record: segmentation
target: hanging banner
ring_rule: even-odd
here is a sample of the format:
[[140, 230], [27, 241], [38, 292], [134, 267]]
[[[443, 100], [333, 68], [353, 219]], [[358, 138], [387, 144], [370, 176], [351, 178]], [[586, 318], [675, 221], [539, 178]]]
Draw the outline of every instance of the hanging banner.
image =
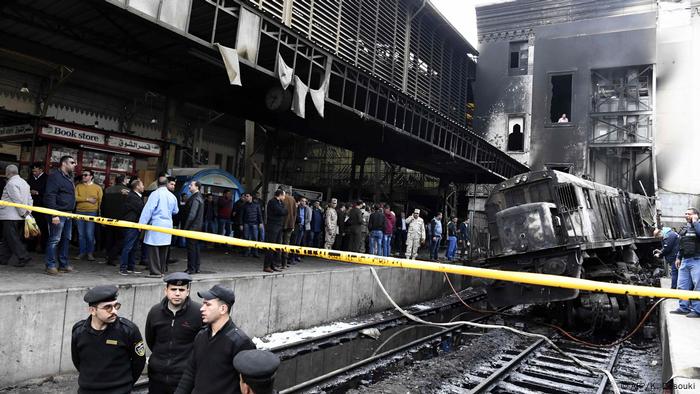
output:
[[322, 85], [317, 89], [310, 89], [309, 94], [317, 111], [322, 118], [324, 117], [325, 99], [327, 96], [329, 83], [330, 73], [326, 72]]
[[306, 96], [308, 92], [308, 87], [296, 76], [294, 76], [295, 83], [294, 96], [293, 95], [292, 109], [296, 115], [302, 118], [305, 118], [305, 110]]
[[242, 86], [240, 75], [240, 69], [238, 53], [235, 49], [227, 47], [217, 43], [215, 44], [218, 48], [222, 57], [229, 79], [231, 85]]
[[294, 75], [294, 70], [290, 67], [286, 65], [280, 54], [278, 54], [278, 76], [282, 86], [286, 90], [291, 83]]

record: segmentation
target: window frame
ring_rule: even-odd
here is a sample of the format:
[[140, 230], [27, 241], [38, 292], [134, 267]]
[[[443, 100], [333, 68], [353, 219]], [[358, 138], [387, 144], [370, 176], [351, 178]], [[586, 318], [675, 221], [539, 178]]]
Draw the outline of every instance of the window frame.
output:
[[[526, 139], [527, 134], [526, 133], [526, 129], [525, 125], [526, 125], [527, 114], [523, 113], [509, 113], [507, 119], [505, 139], [505, 151], [508, 153], [524, 153], [528, 152], [527, 148]], [[522, 118], [522, 122], [521, 131], [523, 135], [523, 139], [522, 150], [508, 150], [508, 141], [511, 130], [510, 129], [510, 120], [513, 118]]]
[[[529, 44], [528, 40], [518, 40], [514, 41], [510, 41], [508, 47], [507, 63], [508, 67], [507, 70], [508, 76], [518, 76], [529, 75], [529, 59], [530, 55], [529, 50]], [[516, 52], [513, 48], [518, 47], [518, 68], [511, 68], [511, 58], [512, 54]], [[526, 53], [526, 61], [524, 65], [521, 63], [523, 51]]]
[[[545, 123], [545, 127], [550, 128], [574, 128], [574, 122], [572, 119], [572, 112], [575, 107], [575, 96], [574, 88], [576, 85], [576, 74], [577, 70], [564, 70], [562, 71], [547, 72], [547, 77], [546, 81], [547, 87], [545, 96], [547, 105], [547, 115]], [[552, 86], [552, 77], [562, 76], [565, 75], [571, 75], [571, 91], [570, 110], [568, 114], [569, 122], [565, 123], [551, 122], [552, 99], [553, 97]]]

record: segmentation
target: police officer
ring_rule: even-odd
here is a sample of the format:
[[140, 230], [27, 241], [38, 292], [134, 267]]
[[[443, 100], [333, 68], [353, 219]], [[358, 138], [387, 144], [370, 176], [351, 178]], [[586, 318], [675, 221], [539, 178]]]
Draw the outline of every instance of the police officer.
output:
[[137, 326], [130, 321], [117, 315], [121, 304], [117, 302], [118, 288], [112, 285], [95, 286], [89, 290], [84, 297], [89, 306], [90, 317], [73, 325], [71, 346], [72, 360], [79, 373], [78, 383], [79, 387], [78, 393], [109, 393], [120, 394], [129, 393], [145, 367], [145, 346]]
[[203, 300], [203, 304], [200, 309], [203, 322], [206, 326], [195, 337], [193, 350], [176, 391], [177, 394], [189, 394], [193, 392], [200, 394], [240, 394], [239, 375], [233, 364], [233, 360], [238, 353], [244, 350], [255, 349], [255, 346], [246, 334], [233, 323], [230, 318], [231, 308], [235, 301], [235, 296], [233, 291], [220, 285], [215, 285], [210, 290], [197, 293]]
[[193, 346], [193, 342], [202, 325], [200, 310], [201, 304], [191, 300], [189, 296], [192, 277], [185, 272], [176, 272], [165, 277], [165, 296], [160, 303], [153, 306], [147, 316], [145, 331], [146, 342], [152, 353], [148, 361], [149, 393], [154, 394], [166, 393], [171, 394], [175, 392]]
[[257, 350], [247, 350], [239, 353], [234, 359], [234, 367], [240, 372], [240, 389], [243, 394], [269, 394], [278, 393], [273, 388], [275, 375], [280, 363], [280, 359], [275, 355], [269, 351]]
[[[700, 291], [700, 226], [699, 213], [696, 208], [691, 207], [686, 210], [685, 214], [687, 225], [679, 232], [680, 238], [680, 249], [675, 264], [678, 269], [678, 289]], [[696, 301], [680, 300], [678, 308], [670, 313], [685, 315], [690, 318], [700, 318], [700, 302]]]

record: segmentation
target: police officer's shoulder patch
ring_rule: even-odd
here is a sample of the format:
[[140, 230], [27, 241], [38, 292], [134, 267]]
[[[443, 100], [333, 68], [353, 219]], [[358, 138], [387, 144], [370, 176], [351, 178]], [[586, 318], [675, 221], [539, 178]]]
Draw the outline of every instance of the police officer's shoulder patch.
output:
[[146, 356], [145, 355], [145, 346], [143, 341], [141, 340], [135, 344], [134, 349], [135, 353], [140, 357]]

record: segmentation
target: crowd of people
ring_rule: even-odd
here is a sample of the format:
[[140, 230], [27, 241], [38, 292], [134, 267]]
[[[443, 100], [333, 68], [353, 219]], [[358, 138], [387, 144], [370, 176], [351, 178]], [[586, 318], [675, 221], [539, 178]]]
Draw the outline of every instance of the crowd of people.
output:
[[[439, 260], [438, 252], [443, 235], [442, 213], [438, 213], [426, 226], [420, 215], [421, 211], [416, 208], [408, 218], [403, 211], [397, 215], [387, 203], [367, 204], [360, 200], [347, 204], [339, 204], [337, 199], [333, 198], [324, 207], [320, 201], [315, 201], [310, 205], [307, 198], [301, 195], [291, 195], [279, 188], [266, 205], [265, 237], [255, 238], [255, 234], [242, 234], [249, 240], [264, 240], [268, 242], [372, 254], [380, 256], [393, 256], [413, 259], [417, 257], [419, 248], [429, 239], [430, 259]], [[470, 244], [470, 228], [468, 218], [461, 222], [454, 216], [447, 225], [447, 247], [444, 259], [450, 261], [455, 260], [458, 246], [461, 250], [461, 258], [466, 258]], [[283, 270], [300, 261], [301, 257], [290, 253], [267, 251], [263, 270], [269, 273]], [[260, 209], [259, 203], [249, 197], [242, 207], [256, 206], [255, 211]], [[256, 225], [263, 229], [262, 223], [256, 219]]]
[[[160, 175], [156, 181], [156, 188], [146, 198], [144, 194], [145, 184], [137, 177], [116, 176], [113, 184], [105, 189], [94, 183], [94, 172], [85, 169], [75, 178], [76, 160], [70, 156], [63, 156], [58, 166], [49, 174], [44, 173], [44, 163], [34, 163], [27, 181], [20, 177], [17, 165], [7, 165], [3, 200], [28, 205], [39, 206], [89, 217], [99, 216], [161, 227], [207, 232], [249, 240], [347, 251], [384, 256], [416, 258], [421, 245], [426, 245], [431, 259], [442, 259], [438, 252], [444, 236], [446, 245], [445, 260], [454, 261], [460, 249], [462, 259], [467, 256], [470, 244], [470, 228], [468, 219], [461, 221], [454, 217], [444, 224], [440, 213], [426, 223], [417, 208], [408, 217], [403, 210], [396, 214], [387, 203], [366, 204], [362, 200], [344, 204], [333, 198], [328, 202], [310, 201], [302, 195], [288, 193], [280, 188], [265, 205], [257, 193], [244, 193], [234, 202], [232, 190], [225, 190], [221, 196], [203, 195], [201, 183], [193, 181], [187, 185], [189, 193], [175, 196], [175, 178]], [[90, 220], [74, 220], [61, 216], [51, 216], [36, 212], [32, 213], [42, 234], [36, 239], [22, 239], [23, 224], [30, 211], [12, 207], [0, 207], [0, 256], [5, 265], [14, 254], [17, 266], [25, 266], [31, 259], [27, 249], [45, 253], [46, 274], [54, 276], [71, 273], [74, 269], [69, 255], [71, 240], [76, 226], [78, 253], [72, 259], [96, 261], [96, 249], [104, 249], [104, 259], [97, 262], [117, 267], [120, 275], [142, 274], [136, 264], [146, 266], [149, 276], [162, 277], [168, 270], [171, 246], [187, 247], [187, 274], [200, 273], [202, 242], [189, 238], [174, 237], [166, 233], [102, 225]], [[262, 269], [267, 273], [280, 272], [301, 261], [301, 256], [292, 253], [266, 252]], [[238, 248], [242, 255], [257, 258], [262, 256], [257, 248]], [[233, 249], [225, 247], [225, 253], [231, 253]]]

